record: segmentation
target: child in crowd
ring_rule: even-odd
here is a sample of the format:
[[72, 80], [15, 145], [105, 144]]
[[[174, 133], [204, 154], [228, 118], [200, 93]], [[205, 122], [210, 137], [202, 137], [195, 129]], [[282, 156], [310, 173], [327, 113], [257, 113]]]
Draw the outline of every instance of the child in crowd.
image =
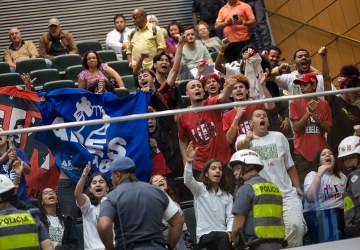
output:
[[102, 242], [98, 234], [96, 227], [97, 221], [99, 217], [100, 208], [100, 204], [102, 200], [105, 196], [109, 190], [109, 183], [106, 177], [103, 173], [97, 172], [92, 174], [89, 179], [89, 186], [87, 192], [87, 194], [83, 193], [83, 190], [86, 179], [91, 169], [90, 163], [88, 163], [84, 169], [80, 179], [76, 186], [74, 196], [75, 196], [77, 205], [80, 209], [82, 213], [83, 223], [84, 237], [84, 241], [85, 249], [106, 249]]
[[40, 215], [40, 219], [47, 229], [49, 233], [52, 244], [56, 250], [76, 250], [78, 247], [78, 241], [76, 229], [74, 220], [68, 215], [65, 215], [61, 212], [56, 192], [50, 188], [45, 188], [40, 193], [38, 199], [39, 203]]
[[[305, 196], [306, 198], [304, 206], [304, 217], [308, 226], [308, 234], [312, 244], [323, 242], [338, 240], [344, 237], [344, 211], [343, 213], [344, 202], [343, 197], [345, 193], [346, 177], [340, 170], [336, 163], [336, 160], [332, 151], [328, 148], [322, 148], [316, 155], [313, 165], [316, 170], [308, 173], [305, 178], [304, 187]], [[318, 227], [321, 222], [324, 227]]]
[[192, 169], [192, 163], [197, 151], [198, 150], [193, 148], [192, 142], [191, 141], [186, 150], [186, 155], [187, 159], [184, 171], [184, 183], [194, 195], [194, 206], [197, 225], [196, 230], [198, 246], [203, 248], [220, 249], [231, 249], [231, 233], [233, 221], [233, 215], [231, 211], [233, 204], [233, 198], [229, 191], [228, 183], [223, 169], [225, 167], [219, 159], [212, 158], [206, 162], [200, 175], [201, 182], [197, 182], [193, 176]]
[[[156, 174], [152, 176], [151, 177], [149, 183], [158, 187], [168, 194], [168, 195], [176, 204], [179, 208], [180, 213], [182, 214], [182, 211], [179, 204], [176, 201], [174, 192], [170, 185], [169, 186], [166, 177], [160, 174]], [[174, 250], [180, 250], [193, 249], [194, 242], [191, 239], [189, 232], [187, 231], [187, 227], [185, 223], [184, 223], [182, 236], [181, 237], [178, 242]], [[168, 228], [168, 222], [165, 220], [163, 220], [164, 234], [165, 238], [167, 238]]]

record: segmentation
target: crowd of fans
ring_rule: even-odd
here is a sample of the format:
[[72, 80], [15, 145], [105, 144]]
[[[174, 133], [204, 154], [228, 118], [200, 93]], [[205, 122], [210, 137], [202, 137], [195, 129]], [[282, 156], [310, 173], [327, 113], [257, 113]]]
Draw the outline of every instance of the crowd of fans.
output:
[[[276, 249], [283, 246], [283, 239], [291, 247], [360, 236], [360, 193], [358, 175], [360, 164], [360, 92], [354, 92], [323, 97], [306, 97], [288, 102], [274, 102], [270, 100], [261, 104], [241, 105], [244, 101], [277, 97], [284, 94], [297, 95], [334, 90], [327, 60], [328, 51], [325, 47], [319, 48], [318, 55], [322, 60], [321, 70], [311, 67], [311, 58], [307, 49], [300, 48], [295, 51], [291, 62], [281, 62], [281, 49], [272, 45], [260, 1], [246, 1], [230, 0], [224, 5], [223, 1], [208, 1], [194, 0], [193, 11], [194, 27], [184, 27], [175, 20], [165, 28], [159, 28], [156, 16], [149, 15], [140, 7], [131, 13], [135, 28], [127, 29], [125, 17], [121, 15], [114, 16], [114, 29], [106, 36], [106, 47], [115, 51], [119, 60], [127, 60], [139, 91], [152, 92], [149, 113], [180, 108], [184, 99], [177, 86], [177, 81], [186, 79], [186, 98], [190, 102], [189, 108], [235, 102], [240, 104], [229, 110], [211, 110], [149, 119], [149, 133], [153, 164], [151, 183], [166, 192], [169, 198], [178, 202], [176, 207], [181, 211], [175, 177], [182, 177], [193, 195], [197, 226], [196, 233], [198, 246], [210, 249], [230, 249], [236, 245], [237, 226], [243, 225], [246, 243], [253, 249], [264, 249], [260, 245], [271, 243], [266, 249]], [[67, 175], [61, 171], [58, 191], [45, 187], [39, 197], [39, 217], [49, 234], [53, 247], [57, 249], [77, 249], [75, 227], [77, 206], [81, 210], [84, 227], [85, 249], [107, 249], [109, 245], [141, 247], [149, 241], [155, 248], [164, 245], [163, 241], [146, 238], [151, 228], [138, 229], [135, 242], [122, 228], [121, 220], [132, 220], [121, 216], [120, 224], [114, 220], [115, 238], [109, 238], [106, 216], [113, 219], [112, 200], [101, 206], [111, 186], [105, 176], [95, 172], [88, 178], [91, 167], [87, 164], [78, 183], [67, 183]], [[257, 230], [256, 213], [251, 206], [240, 207], [249, 201], [243, 197], [257, 192], [238, 188], [251, 179], [245, 176], [254, 169], [240, 170], [236, 164], [251, 164], [236, 157], [237, 152], [248, 149], [260, 159], [254, 165], [262, 167], [252, 174], [258, 175], [279, 190], [271, 195], [282, 197], [280, 217], [279, 229], [265, 235]], [[77, 53], [76, 44], [70, 33], [62, 30], [58, 19], [50, 18], [47, 31], [40, 39], [38, 52], [32, 41], [22, 41], [19, 28], [11, 28], [8, 33], [12, 45], [5, 50], [4, 59], [15, 73], [17, 61], [39, 57], [45, 58], [48, 67], [52, 67], [53, 57], [63, 54]], [[8, 137], [2, 136], [0, 140], [0, 174], [7, 175], [14, 182], [4, 189], [0, 188], [0, 216], [7, 211], [1, 204], [15, 200], [18, 209], [31, 208], [30, 201], [25, 192], [25, 175], [31, 171], [29, 161], [23, 151], [13, 146]], [[114, 91], [114, 87], [124, 88], [124, 84], [119, 74], [100, 59], [96, 51], [88, 51], [83, 57], [84, 70], [78, 75], [78, 87], [99, 94]], [[193, 249], [196, 243], [191, 241], [187, 228], [174, 211], [161, 225], [170, 247], [177, 249]], [[359, 70], [355, 65], [345, 65], [340, 69], [339, 88], [346, 89], [360, 87]], [[122, 160], [111, 166], [115, 191], [127, 179], [133, 180], [132, 163], [125, 160], [127, 167], [118, 167]], [[26, 73], [23, 77], [26, 91], [30, 89], [33, 80]], [[87, 177], [89, 184], [85, 195], [83, 191]], [[103, 224], [98, 225], [99, 235], [96, 228], [99, 215]], [[180, 235], [172, 228], [181, 226]], [[141, 219], [145, 212], [134, 215]], [[11, 193], [15, 188], [18, 199]], [[113, 192], [112, 199], [121, 195]], [[167, 198], [159, 194], [167, 205]], [[43, 248], [47, 249], [48, 244], [42, 243]]]

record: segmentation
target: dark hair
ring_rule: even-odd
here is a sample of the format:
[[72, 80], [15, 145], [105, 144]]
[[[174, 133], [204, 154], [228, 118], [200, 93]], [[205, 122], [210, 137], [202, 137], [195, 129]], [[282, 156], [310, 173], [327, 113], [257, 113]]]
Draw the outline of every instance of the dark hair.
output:
[[120, 18], [124, 19], [125, 23], [126, 21], [126, 20], [125, 16], [121, 14], [118, 14], [114, 16], [113, 21], [115, 22], [117, 18], [118, 20], [119, 16]]
[[[43, 205], [43, 191], [45, 188], [39, 193], [38, 200], [38, 204], [40, 212], [40, 219], [46, 227], [48, 229], [49, 229], [50, 223], [46, 215], [47, 215], [47, 211], [46, 211], [44, 206]], [[56, 205], [56, 216], [57, 216], [59, 220], [61, 225], [64, 226], [65, 218], [64, 214], [62, 213], [59, 204], [59, 200], [58, 203]]]
[[83, 57], [82, 64], [84, 68], [89, 69], [87, 62], [87, 57], [89, 53], [94, 53], [96, 56], [98, 62], [97, 63], [97, 67], [99, 68], [101, 64], [101, 61], [96, 51], [92, 50], [88, 50], [90, 51], [87, 51]]
[[[317, 153], [313, 162], [313, 170], [316, 171], [320, 165], [320, 161], [321, 153], [326, 149], [330, 150], [333, 154], [333, 151], [329, 148], [325, 147], [325, 148], [320, 149]], [[335, 159], [335, 162], [333, 170], [334, 175], [340, 179], [341, 179], [341, 177], [340, 172], [341, 172], [339, 167], [338, 166], [336, 162], [336, 159], [334, 155], [333, 155]]]
[[346, 88], [353, 88], [360, 87], [360, 79], [356, 77], [352, 77], [352, 78], [348, 84], [347, 84]]
[[272, 50], [279, 52], [281, 55], [282, 53], [282, 52], [280, 48], [276, 46], [271, 46], [266, 50], [269, 52]]
[[206, 175], [208, 172], [212, 163], [216, 162], [220, 162], [221, 163], [223, 167], [222, 176], [220, 181], [219, 186], [222, 190], [228, 193], [229, 193], [231, 188], [228, 181], [226, 176], [224, 172], [224, 168], [227, 167], [223, 165], [220, 159], [216, 158], [212, 158], [206, 162], [200, 175], [199, 180], [202, 181], [208, 190], [212, 188], [212, 185], [210, 179]]
[[176, 24], [177, 28], [178, 26], [179, 32], [181, 35], [184, 31], [184, 29], [182, 25], [180, 25], [182, 24], [176, 21], [172, 21], [167, 27], [167, 31], [169, 36], [170, 36], [170, 26], [175, 26]]
[[155, 64], [156, 62], [161, 60], [161, 57], [165, 55], [171, 63], [171, 58], [169, 54], [167, 53], [169, 52], [163, 51], [160, 53], [155, 55], [153, 59], [153, 63]]
[[138, 10], [138, 12], [140, 15], [147, 16], [147, 13], [145, 9], [143, 8], [136, 8], [133, 10]]
[[294, 53], [293, 56], [293, 60], [295, 60], [296, 56], [297, 53], [301, 51], [304, 51], [308, 53], [309, 54], [311, 53], [307, 52], [309, 51], [303, 48], [299, 48], [301, 49], [297, 49]]
[[154, 78], [156, 78], [156, 76], [154, 72], [154, 71], [151, 70], [146, 68], [142, 68], [144, 69], [140, 69], [137, 74], [137, 78], [140, 74], [147, 73], [148, 73]]
[[348, 64], [350, 65], [345, 65], [340, 68], [340, 74], [351, 76], [358, 76], [356, 77], [360, 76], [359, 68], [355, 65]]
[[260, 54], [261, 60], [262, 58], [261, 63], [261, 65], [263, 72], [267, 72], [266, 71], [267, 68], [269, 72], [270, 73], [272, 69], [272, 67], [271, 63], [267, 56], [263, 55]]
[[196, 30], [194, 26], [188, 26], [184, 28], [184, 32], [188, 30], [189, 30], [193, 29], [195, 33], [196, 31]]
[[173, 201], [177, 202], [174, 192], [172, 188], [167, 181], [166, 177], [164, 175], [160, 174], [156, 174], [152, 175], [149, 181], [149, 183], [153, 185], [152, 182], [152, 181], [155, 176], [160, 176], [164, 178], [167, 184], [167, 188], [168, 186], [167, 190], [165, 190], [166, 192]]
[[[110, 189], [110, 183], [105, 174], [104, 174], [100, 172], [95, 172], [89, 177], [88, 181], [88, 185], [90, 186], [92, 181], [96, 176], [100, 176], [104, 179], [106, 183], [108, 188]], [[86, 193], [88, 196], [92, 205], [97, 206], [99, 203], [91, 192], [87, 189]]]
[[256, 112], [254, 111], [260, 110], [265, 111], [267, 114], [267, 110], [265, 108], [261, 107], [258, 107], [256, 108], [250, 113], [249, 120], [252, 120], [253, 116], [253, 114]]

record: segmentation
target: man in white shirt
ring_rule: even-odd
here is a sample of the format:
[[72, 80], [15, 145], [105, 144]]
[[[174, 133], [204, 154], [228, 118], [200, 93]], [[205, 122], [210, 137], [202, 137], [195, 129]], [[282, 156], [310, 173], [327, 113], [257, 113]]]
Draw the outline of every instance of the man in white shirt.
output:
[[113, 30], [107, 34], [106, 41], [106, 48], [114, 50], [116, 52], [118, 61], [119, 60], [125, 60], [127, 59], [122, 57], [122, 51], [126, 49], [127, 48], [127, 44], [129, 28], [126, 27], [126, 21], [125, 16], [121, 15], [123, 14], [117, 14], [119, 15], [115, 15], [114, 20], [114, 30]]

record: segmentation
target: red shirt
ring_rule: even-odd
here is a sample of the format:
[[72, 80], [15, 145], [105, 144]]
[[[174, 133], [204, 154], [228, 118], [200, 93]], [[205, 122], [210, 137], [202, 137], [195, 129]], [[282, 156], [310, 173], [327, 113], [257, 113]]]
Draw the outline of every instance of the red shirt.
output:
[[152, 147], [152, 175], [158, 175], [158, 174], [162, 175], [171, 173], [171, 171], [167, 165], [164, 157], [162, 153], [158, 147], [156, 146], [154, 147]]
[[[312, 162], [314, 161], [315, 157], [319, 150], [328, 146], [325, 136], [325, 132], [321, 130], [312, 117], [309, 117], [306, 124], [305, 128], [301, 131], [295, 132], [294, 137], [294, 153], [303, 156], [307, 161]], [[296, 99], [290, 102], [290, 119], [295, 120], [299, 120], [306, 114], [307, 110], [307, 105], [308, 101], [305, 99]], [[330, 107], [327, 101], [319, 98], [319, 102], [317, 106], [316, 111], [321, 121], [331, 126], [332, 126], [332, 115]]]
[[[225, 135], [222, 124], [221, 110], [213, 110], [209, 111], [205, 111], [194, 113], [179, 114], [179, 138], [182, 140], [190, 139], [193, 143], [194, 148], [198, 147], [198, 151], [193, 161], [193, 168], [197, 170], [201, 171], [204, 165], [209, 159], [216, 158], [220, 159], [224, 165], [228, 163], [230, 159], [230, 148]], [[218, 96], [215, 96], [204, 101], [204, 106], [218, 104]]]

